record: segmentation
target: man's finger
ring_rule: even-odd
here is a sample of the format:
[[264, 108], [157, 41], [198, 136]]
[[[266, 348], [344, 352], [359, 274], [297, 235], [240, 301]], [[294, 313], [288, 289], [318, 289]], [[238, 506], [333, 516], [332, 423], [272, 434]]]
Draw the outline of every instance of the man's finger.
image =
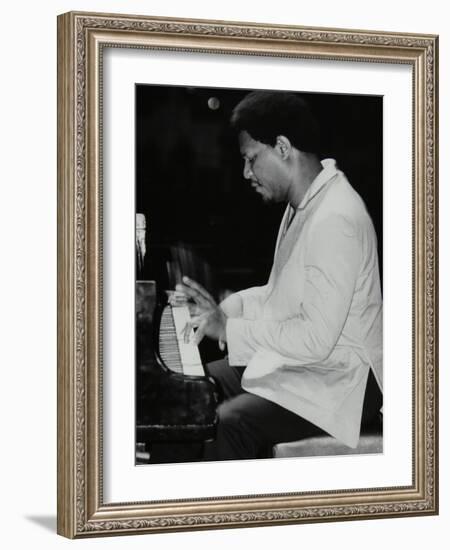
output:
[[182, 292], [189, 298], [193, 299], [198, 306], [205, 308], [211, 307], [211, 302], [203, 296], [200, 292], [193, 288], [184, 284], [177, 284], [175, 289], [179, 292]]
[[181, 330], [180, 335], [180, 336], [186, 344], [189, 340], [189, 336], [190, 332], [192, 329], [190, 325], [190, 323], [186, 323]]
[[190, 340], [193, 333], [193, 329], [197, 326], [197, 323], [196, 323], [191, 320], [190, 322], [187, 322], [181, 331], [180, 335], [183, 339], [184, 343], [189, 343]]
[[201, 314], [201, 308], [197, 303], [193, 302], [189, 302], [187, 305], [191, 317], [193, 317], [197, 316]]
[[195, 281], [184, 275], [182, 280], [184, 284], [190, 288], [194, 289], [196, 291], [204, 298], [210, 302], [214, 304], [216, 303], [214, 299], [210, 293], [201, 285]]
[[181, 331], [181, 335], [183, 338], [185, 343], [189, 343], [193, 334], [193, 329], [200, 326], [202, 324], [204, 324], [208, 317], [208, 314], [204, 314], [200, 315], [191, 317], [190, 321], [187, 322]]
[[198, 346], [199, 344], [202, 340], [205, 334], [205, 330], [207, 323], [207, 321], [202, 321], [197, 330], [194, 337], [193, 343]]

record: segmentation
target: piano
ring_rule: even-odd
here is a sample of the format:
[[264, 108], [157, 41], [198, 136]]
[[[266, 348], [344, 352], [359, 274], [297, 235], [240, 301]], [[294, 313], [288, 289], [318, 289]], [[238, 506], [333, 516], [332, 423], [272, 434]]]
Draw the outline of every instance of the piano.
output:
[[[219, 399], [219, 390], [214, 380], [208, 376], [203, 366], [198, 348], [194, 343], [184, 343], [180, 333], [190, 317], [188, 306], [171, 307], [165, 294], [157, 293], [155, 281], [136, 281], [136, 440], [141, 456], [146, 455], [151, 463], [153, 450], [163, 447], [167, 449], [172, 445], [174, 450], [180, 444], [200, 443], [214, 438], [217, 421], [216, 409]], [[166, 460], [159, 458], [156, 462], [173, 461], [170, 457]]]

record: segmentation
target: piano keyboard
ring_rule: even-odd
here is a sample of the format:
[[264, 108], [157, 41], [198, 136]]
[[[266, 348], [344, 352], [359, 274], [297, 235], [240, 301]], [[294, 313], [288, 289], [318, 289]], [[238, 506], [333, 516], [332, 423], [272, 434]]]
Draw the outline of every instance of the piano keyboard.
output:
[[190, 319], [190, 313], [187, 306], [178, 306], [176, 307], [166, 306], [163, 311], [160, 324], [159, 341], [159, 351], [160, 355], [167, 367], [176, 372], [189, 375], [205, 376], [205, 374], [197, 345], [190, 342], [186, 344], [182, 335], [182, 331], [186, 324]]

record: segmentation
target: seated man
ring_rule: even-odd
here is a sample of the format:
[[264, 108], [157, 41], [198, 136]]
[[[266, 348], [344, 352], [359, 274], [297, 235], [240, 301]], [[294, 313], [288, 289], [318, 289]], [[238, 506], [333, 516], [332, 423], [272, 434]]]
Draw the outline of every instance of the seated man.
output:
[[206, 334], [228, 348], [228, 360], [211, 365], [210, 372], [221, 384], [225, 398], [218, 409], [219, 421], [216, 441], [205, 445], [205, 459], [214, 460], [255, 458], [267, 455], [267, 449], [276, 443], [298, 439], [325, 432], [350, 447], [357, 447], [363, 413], [367, 418], [378, 412], [381, 405], [382, 371], [382, 302], [379, 275], [376, 237], [373, 225], [362, 200], [332, 159], [319, 160], [319, 129], [307, 105], [298, 95], [282, 92], [252, 92], [235, 107], [231, 121], [239, 135], [240, 150], [244, 160], [244, 176], [265, 201], [286, 202], [287, 207], [279, 230], [272, 270], [266, 285], [245, 290], [232, 295], [218, 306], [207, 291], [195, 282], [185, 277], [179, 289], [196, 302], [196, 313], [184, 334], [196, 327], [195, 339], [198, 343]]

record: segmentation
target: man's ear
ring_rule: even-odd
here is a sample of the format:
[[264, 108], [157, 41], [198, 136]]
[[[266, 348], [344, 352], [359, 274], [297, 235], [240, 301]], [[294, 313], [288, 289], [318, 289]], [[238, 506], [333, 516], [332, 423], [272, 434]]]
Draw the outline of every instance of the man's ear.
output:
[[289, 140], [286, 136], [281, 135], [276, 138], [275, 148], [279, 153], [282, 159], [285, 160], [291, 155], [292, 147], [292, 146]]

